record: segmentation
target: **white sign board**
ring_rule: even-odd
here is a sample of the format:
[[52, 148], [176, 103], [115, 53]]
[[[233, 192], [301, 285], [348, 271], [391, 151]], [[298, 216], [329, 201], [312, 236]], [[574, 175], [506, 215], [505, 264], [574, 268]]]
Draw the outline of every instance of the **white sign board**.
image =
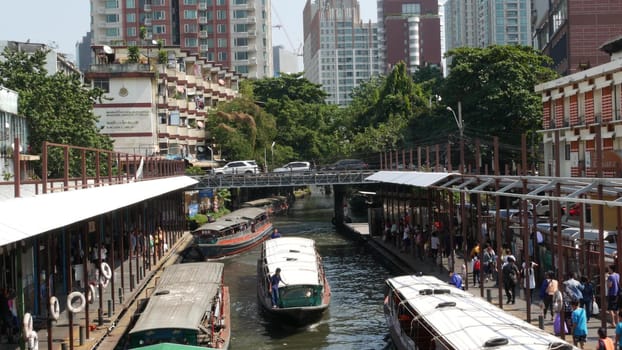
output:
[[101, 132], [105, 134], [144, 133], [152, 133], [152, 126], [153, 121], [151, 108], [100, 108], [95, 110], [95, 112], [100, 118], [97, 126], [103, 127]]

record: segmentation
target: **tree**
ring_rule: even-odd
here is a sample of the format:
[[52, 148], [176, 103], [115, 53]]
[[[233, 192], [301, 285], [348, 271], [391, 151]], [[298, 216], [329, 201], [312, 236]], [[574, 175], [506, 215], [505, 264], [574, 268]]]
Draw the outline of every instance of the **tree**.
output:
[[[14, 52], [6, 48], [2, 55], [5, 59], [0, 61], [0, 84], [19, 93], [19, 113], [27, 117], [29, 132], [28, 143], [33, 153], [38, 154], [42, 152], [42, 145], [44, 141], [55, 143], [112, 150], [112, 141], [108, 136], [100, 134], [97, 124], [98, 119], [93, 113], [93, 103], [100, 101], [103, 95], [103, 91], [99, 89], [87, 89], [83, 86], [78, 76], [59, 72], [49, 77], [45, 68], [45, 64], [47, 51], [40, 50], [30, 54], [23, 52]], [[57, 152], [52, 152], [48, 164], [52, 177], [62, 176], [64, 167], [62, 161], [62, 155]], [[71, 161], [71, 175], [80, 175], [80, 154], [72, 154]], [[94, 162], [91, 156], [87, 161], [87, 167], [90, 174], [94, 174]]]
[[138, 47], [136, 46], [129, 46], [128, 49], [128, 54], [127, 63], [138, 63], [140, 60], [140, 52]]
[[451, 58], [450, 73], [445, 81], [442, 94], [444, 103], [457, 111], [456, 107], [459, 101], [462, 106], [462, 115], [465, 127], [465, 135], [468, 139], [473, 137], [488, 138], [492, 136], [498, 136], [503, 140], [502, 157], [505, 162], [516, 160], [519, 152], [521, 134], [526, 133], [535, 136], [535, 131], [541, 129], [542, 112], [540, 98], [534, 91], [534, 86], [542, 82], [554, 79], [557, 75], [550, 67], [552, 60], [530, 47], [510, 45], [512, 46], [492, 46], [485, 48], [460, 48], [448, 51], [447, 57]]

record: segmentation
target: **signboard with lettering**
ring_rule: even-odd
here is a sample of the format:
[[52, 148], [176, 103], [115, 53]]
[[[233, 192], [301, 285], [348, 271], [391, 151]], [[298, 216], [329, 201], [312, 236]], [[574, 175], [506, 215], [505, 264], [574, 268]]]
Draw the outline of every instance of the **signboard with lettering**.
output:
[[152, 133], [152, 124], [154, 121], [151, 108], [99, 108], [94, 111], [100, 118], [98, 122], [98, 126], [102, 127], [102, 133], [107, 134], [138, 133]]

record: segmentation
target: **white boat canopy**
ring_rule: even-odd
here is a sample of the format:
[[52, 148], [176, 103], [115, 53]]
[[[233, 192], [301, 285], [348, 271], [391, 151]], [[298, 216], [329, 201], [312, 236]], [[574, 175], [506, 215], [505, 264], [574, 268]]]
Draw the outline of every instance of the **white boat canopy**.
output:
[[274, 274], [277, 268], [281, 268], [281, 277], [284, 283], [291, 285], [314, 285], [321, 284], [320, 275], [318, 268], [318, 261], [319, 257], [315, 249], [315, 244], [314, 240], [300, 237], [282, 237], [268, 240], [264, 244], [264, 256], [266, 265], [270, 275]]

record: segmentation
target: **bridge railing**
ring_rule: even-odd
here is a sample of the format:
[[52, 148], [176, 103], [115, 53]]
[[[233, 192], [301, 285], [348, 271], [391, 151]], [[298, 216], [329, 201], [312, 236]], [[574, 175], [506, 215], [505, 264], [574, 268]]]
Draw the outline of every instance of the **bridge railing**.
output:
[[347, 171], [319, 171], [280, 173], [243, 174], [202, 175], [193, 177], [200, 182], [195, 187], [204, 188], [219, 188], [242, 187], [284, 187], [295, 186], [349, 184], [357, 184], [366, 183], [365, 179], [375, 173], [375, 171], [365, 170], [351, 170]]

